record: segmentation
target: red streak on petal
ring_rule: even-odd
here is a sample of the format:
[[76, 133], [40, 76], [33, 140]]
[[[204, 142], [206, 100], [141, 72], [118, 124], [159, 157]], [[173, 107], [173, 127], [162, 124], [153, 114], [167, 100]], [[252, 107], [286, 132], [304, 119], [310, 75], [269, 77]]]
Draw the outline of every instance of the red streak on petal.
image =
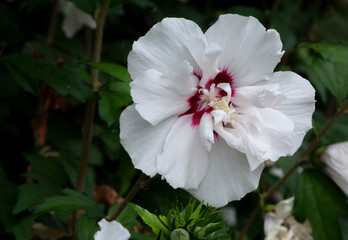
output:
[[217, 141], [219, 141], [219, 136], [217, 132], [215, 131], [213, 131], [213, 134]]
[[[215, 86], [216, 86], [221, 83], [228, 83], [230, 84], [232, 89], [233, 89], [233, 78], [231, 74], [231, 73], [228, 72], [227, 69], [224, 69], [218, 73], [215, 77], [214, 79], [210, 79], [207, 83], [205, 87], [206, 89], [210, 89], [211, 86], [214, 82]], [[234, 94], [234, 90], [232, 90], [232, 97]]]
[[[192, 121], [191, 126], [194, 127], [200, 126], [199, 125], [202, 117], [204, 113], [209, 113], [215, 109], [211, 107], [200, 109], [201, 95], [203, 94], [198, 91], [203, 87], [197, 86], [197, 92], [186, 101], [189, 103], [190, 108], [184, 113], [179, 115], [178, 117], [180, 117], [186, 115], [191, 115], [192, 113]], [[231, 73], [228, 72], [227, 69], [223, 69], [222, 71], [218, 73], [214, 79], [210, 79], [207, 83], [205, 87], [205, 89], [210, 90], [211, 85], [214, 83], [216, 87], [219, 83], [228, 83], [232, 86], [230, 87], [232, 88], [233, 80]], [[226, 96], [228, 94], [224, 91], [222, 90], [217, 93], [222, 97]], [[201, 76], [195, 72], [193, 74], [200, 80], [201, 80]], [[231, 94], [233, 97], [234, 93], [234, 89], [232, 89], [232, 93]], [[218, 134], [214, 132], [214, 134], [218, 139]]]
[[193, 114], [192, 119], [191, 127], [192, 125], [192, 127], [196, 127], [199, 126], [200, 122], [201, 119], [203, 115], [206, 111], [207, 110], [203, 109], [202, 110], [197, 112]]
[[202, 77], [202, 76], [195, 72], [193, 73], [199, 80], [200, 81]]

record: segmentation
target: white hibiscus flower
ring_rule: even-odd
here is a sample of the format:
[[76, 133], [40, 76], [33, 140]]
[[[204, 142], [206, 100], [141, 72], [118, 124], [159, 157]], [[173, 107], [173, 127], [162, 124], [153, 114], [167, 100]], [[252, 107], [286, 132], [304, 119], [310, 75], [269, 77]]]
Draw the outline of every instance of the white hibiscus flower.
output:
[[292, 72], [272, 72], [283, 54], [280, 36], [275, 30], [266, 30], [256, 18], [229, 14], [220, 16], [217, 22], [209, 28], [205, 34], [201, 30], [194, 22], [180, 18], [167, 18], [153, 26], [148, 33], [133, 44], [133, 48], [128, 57], [128, 68], [133, 81], [130, 85], [134, 104], [125, 109], [120, 117], [121, 142], [132, 159], [134, 166], [151, 177], [158, 173], [173, 187], [186, 189], [196, 197], [216, 207], [224, 206], [230, 201], [239, 199], [257, 187], [266, 160], [276, 161], [279, 157], [293, 154], [301, 144], [306, 131], [311, 128], [311, 117], [314, 110], [314, 90], [307, 80]]
[[313, 237], [311, 236], [312, 230], [311, 226], [308, 220], [303, 223], [297, 222], [295, 218], [291, 214], [293, 207], [294, 201], [294, 197], [281, 201], [277, 204], [274, 212], [270, 212], [265, 215], [264, 222], [264, 231], [266, 236], [265, 240], [313, 240]]
[[108, 222], [107, 220], [103, 218], [102, 220], [98, 222], [98, 224], [100, 228], [100, 230], [95, 233], [94, 238], [96, 240], [127, 240], [130, 238], [130, 234], [127, 229], [122, 226], [119, 222], [115, 221]]
[[334, 144], [328, 146], [321, 158], [326, 165], [325, 172], [331, 177], [333, 181], [335, 181], [338, 186], [342, 189], [344, 193], [348, 196], [348, 140], [347, 142], [343, 142]]
[[60, 0], [60, 3], [61, 9], [65, 17], [64, 18], [62, 26], [63, 31], [65, 34], [67, 38], [72, 38], [78, 30], [79, 31], [83, 26], [87, 26], [92, 29], [96, 29], [96, 24], [97, 26], [95, 19], [90, 15], [81, 10], [72, 3], [65, 0]]

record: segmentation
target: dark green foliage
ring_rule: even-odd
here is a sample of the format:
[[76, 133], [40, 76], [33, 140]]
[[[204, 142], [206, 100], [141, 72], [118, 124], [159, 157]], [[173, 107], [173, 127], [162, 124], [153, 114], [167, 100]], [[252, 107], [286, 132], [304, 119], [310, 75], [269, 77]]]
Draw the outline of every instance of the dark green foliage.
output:
[[104, 216], [103, 212], [99, 206], [93, 200], [86, 196], [76, 191], [69, 189], [63, 189], [62, 192], [63, 196], [57, 196], [49, 198], [46, 198], [44, 203], [40, 204], [37, 208], [34, 213], [34, 218], [44, 213], [52, 211], [60, 211], [65, 212], [75, 210], [86, 210], [86, 215], [93, 219], [99, 218]]
[[94, 240], [94, 235], [98, 229], [95, 219], [89, 219], [84, 216], [82, 218], [78, 220], [78, 230], [79, 228], [78, 235], [78, 240]]
[[343, 239], [341, 233], [339, 222], [339, 218], [341, 215], [348, 216], [348, 209], [347, 198], [334, 182], [325, 175], [319, 171], [314, 169], [306, 169], [301, 174], [295, 196], [295, 202], [293, 212], [297, 219], [302, 222], [306, 219], [310, 221], [313, 231], [313, 236], [315, 240], [334, 239]]
[[157, 235], [159, 239], [172, 239], [176, 240], [183, 239], [181, 240], [190, 239], [230, 239], [228, 232], [227, 234], [228, 228], [225, 221], [221, 217], [222, 212], [209, 206], [203, 206], [204, 202], [199, 203], [195, 200], [191, 200], [185, 207], [177, 202], [168, 212], [167, 215], [155, 215], [135, 204], [131, 204], [141, 218], [143, 219], [144, 223], [151, 227], [152, 231]]
[[347, 66], [348, 62], [348, 46], [344, 45], [327, 42], [321, 42], [323, 43], [307, 44], [302, 45], [299, 53], [302, 60], [303, 64], [299, 66], [301, 70], [307, 73], [311, 81], [316, 88], [322, 100], [325, 102], [327, 101], [327, 90], [340, 101], [344, 100], [348, 95], [348, 70]]
[[[139, 224], [138, 220], [136, 219], [137, 217], [137, 213], [134, 209], [133, 207], [128, 205], [121, 213], [117, 218], [116, 220], [122, 224], [125, 228], [130, 229], [134, 227]], [[120, 206], [122, 204], [118, 203], [116, 203], [112, 206], [111, 206], [108, 212], [108, 216], [112, 216], [117, 210]]]
[[96, 9], [99, 4], [100, 1], [98, 0], [66, 0], [73, 3], [79, 8], [83, 11], [90, 14], [90, 15], [94, 16], [95, 12]]
[[38, 79], [49, 85], [58, 92], [63, 95], [69, 94], [82, 101], [92, 98], [92, 91], [84, 83], [84, 77], [83, 72], [70, 69], [49, 64], [43, 61], [17, 54], [13, 54], [3, 58], [2, 61], [9, 70], [12, 75], [24, 89], [37, 95], [39, 92], [39, 84]]
[[119, 118], [121, 112], [121, 108], [130, 104], [131, 100], [129, 83], [131, 82], [131, 79], [127, 69], [121, 65], [108, 63], [87, 63], [95, 68], [110, 75], [111, 77], [104, 87], [101, 88], [99, 92], [100, 99], [99, 102], [99, 114], [101, 118], [107, 122], [108, 126], [112, 126]]

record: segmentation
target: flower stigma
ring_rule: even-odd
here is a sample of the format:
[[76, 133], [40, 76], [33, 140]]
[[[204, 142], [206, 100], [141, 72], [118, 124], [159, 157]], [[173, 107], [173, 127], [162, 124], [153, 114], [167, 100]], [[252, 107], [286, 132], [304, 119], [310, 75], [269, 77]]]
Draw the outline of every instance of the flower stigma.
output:
[[202, 95], [201, 98], [198, 110], [211, 107], [215, 110], [219, 110], [223, 112], [223, 117], [222, 122], [223, 120], [224, 125], [231, 124], [233, 125], [235, 122], [234, 117], [236, 113], [236, 111], [231, 102], [231, 88], [228, 83], [223, 83], [219, 84], [220, 86], [224, 85], [224, 87], [228, 90], [226, 91], [218, 87], [217, 89], [214, 83], [210, 86], [210, 90], [204, 89], [199, 89], [199, 93]]
[[[232, 127], [235, 122], [237, 114], [235, 107], [231, 102], [231, 98], [234, 94], [234, 90], [232, 88], [232, 84], [233, 80], [231, 75], [227, 69], [223, 69], [213, 78], [206, 83], [204, 87], [197, 86], [197, 90], [195, 94], [188, 99], [190, 105], [190, 109], [183, 114], [178, 117], [185, 115], [192, 114], [192, 126], [195, 127], [199, 125], [202, 117], [205, 113], [210, 113], [216, 125], [222, 123], [224, 127]], [[194, 75], [201, 81], [201, 77], [195, 73]]]

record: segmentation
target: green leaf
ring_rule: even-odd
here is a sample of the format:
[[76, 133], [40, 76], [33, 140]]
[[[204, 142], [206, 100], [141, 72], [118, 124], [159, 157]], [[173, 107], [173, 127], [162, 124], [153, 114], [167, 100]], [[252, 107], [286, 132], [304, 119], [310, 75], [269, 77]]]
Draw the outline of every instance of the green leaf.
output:
[[63, 95], [67, 95], [70, 94], [80, 101], [84, 101], [93, 97], [93, 91], [84, 84], [86, 78], [85, 74], [81, 74], [81, 69], [77, 71], [75, 68], [71, 70], [66, 67], [61, 67], [49, 64], [43, 61], [17, 54], [13, 54], [5, 57], [2, 60], [14, 78], [28, 91], [36, 94], [38, 93], [37, 86], [37, 80], [41, 80]]
[[58, 158], [50, 157], [47, 158], [37, 154], [25, 154], [26, 160], [33, 166], [34, 170], [25, 174], [28, 177], [33, 179], [37, 181], [37, 183], [25, 183], [19, 187], [19, 193], [17, 202], [12, 212], [15, 214], [31, 208], [43, 202], [46, 197], [50, 197], [55, 195], [59, 193], [61, 188], [66, 185], [67, 181], [67, 177], [59, 159]]
[[162, 223], [155, 214], [150, 213], [149, 211], [135, 204], [129, 203], [129, 205], [131, 205], [140, 217], [143, 219], [144, 223], [151, 227], [153, 232], [157, 235], [162, 231], [164, 233], [169, 236], [170, 234], [169, 230]]
[[32, 238], [32, 234], [31, 225], [35, 223], [34, 222], [31, 216], [29, 215], [21, 218], [17, 217], [17, 221], [15, 225], [12, 227], [11, 231], [14, 235], [16, 239], [17, 240], [27, 240]]
[[[66, 173], [67, 174], [71, 184], [76, 188], [78, 172], [79, 164], [79, 159], [75, 157], [74, 157], [69, 154], [65, 152], [61, 152], [61, 156], [59, 158], [64, 169]], [[95, 187], [95, 174], [94, 169], [89, 166], [88, 166], [87, 170], [85, 183], [85, 187], [84, 191], [88, 194], [88, 193], [91, 194], [91, 190]]]
[[348, 64], [348, 46], [346, 45], [335, 43], [326, 42], [323, 42], [319, 43], [315, 43], [307, 44], [303, 45], [304, 47], [309, 48], [320, 54], [324, 59], [333, 63], [341, 64], [347, 66]]
[[348, 216], [340, 216], [339, 219], [339, 224], [341, 229], [342, 239], [348, 239]]
[[112, 77], [106, 85], [106, 88], [100, 89], [99, 93], [100, 99], [98, 103], [99, 115], [102, 119], [106, 121], [109, 127], [117, 120], [118, 120], [121, 112], [121, 108], [128, 105], [132, 100], [130, 94], [130, 89], [129, 84], [132, 80], [128, 72], [127, 68], [117, 64], [88, 62], [86, 64], [92, 65], [92, 67], [108, 74]]
[[[132, 206], [128, 205], [125, 208], [117, 218], [116, 220], [124, 226], [125, 228], [130, 229], [139, 224], [138, 220], [136, 219], [137, 217], [137, 213]], [[108, 216], [112, 216], [117, 210], [120, 207], [121, 203], [114, 203], [110, 208], [108, 212]]]
[[19, 193], [17, 202], [13, 210], [13, 213], [16, 214], [28, 209], [32, 208], [38, 204], [42, 203], [46, 197], [50, 197], [55, 195], [60, 192], [58, 188], [51, 188], [53, 187], [46, 184], [45, 185], [30, 183], [26, 183], [22, 185], [19, 188], [20, 193]]
[[34, 167], [34, 171], [26, 173], [26, 177], [27, 176], [36, 180], [41, 184], [46, 185], [52, 186], [52, 188], [59, 188], [66, 185], [67, 179], [66, 175], [62, 166], [58, 159], [53, 157], [49, 158], [44, 157], [38, 154], [25, 154], [26, 160]]
[[109, 127], [116, 121], [118, 120], [121, 112], [121, 108], [128, 105], [129, 101], [130, 100], [123, 97], [116, 94], [116, 93], [109, 90], [104, 90], [102, 89], [99, 91], [100, 99], [98, 104], [99, 108], [99, 114], [102, 119], [106, 121]]
[[318, 58], [313, 60], [311, 67], [308, 72], [311, 79], [320, 81], [334, 96], [340, 100], [343, 100], [348, 94], [348, 68], [345, 66], [335, 65], [332, 63]]
[[34, 218], [44, 213], [52, 211], [70, 211], [79, 209], [82, 210], [86, 210], [86, 214], [92, 218], [98, 218], [104, 216], [103, 212], [97, 204], [93, 200], [82, 194], [74, 190], [69, 189], [65, 189], [61, 191], [66, 196], [57, 196], [46, 199], [44, 203], [40, 204], [34, 213]]
[[[348, 114], [343, 114], [328, 131], [323, 137], [322, 136], [321, 142], [323, 146], [339, 142], [347, 141], [348, 137], [348, 131], [342, 131], [342, 129], [346, 129], [348, 125]], [[317, 126], [318, 132], [322, 131], [329, 121], [324, 114], [323, 114], [319, 112], [315, 112], [313, 116]]]
[[341, 232], [338, 220], [339, 214], [348, 214], [348, 206], [346, 202], [346, 197], [342, 191], [336, 186], [332, 180], [318, 170], [312, 169], [306, 169], [301, 174], [295, 196], [295, 202], [293, 212], [296, 218], [302, 222], [306, 219], [310, 221], [313, 231], [313, 236], [315, 240], [334, 239], [342, 239]]
[[84, 216], [82, 216], [78, 221], [78, 240], [94, 240], [94, 234], [98, 231], [98, 227], [95, 219], [89, 219]]
[[97, 6], [98, 1], [96, 0], [66, 0], [73, 3], [79, 8], [83, 11], [89, 14], [93, 17]]
[[138, 233], [132, 232], [131, 233], [131, 238], [129, 239], [134, 240], [156, 240], [157, 237], [154, 235], [146, 235]]
[[106, 73], [121, 81], [129, 84], [132, 80], [128, 72], [127, 68], [121, 65], [117, 64], [108, 63], [98, 62], [87, 62], [86, 64], [90, 65], [94, 68]]
[[[298, 53], [303, 63], [299, 64], [299, 68], [306, 73], [318, 92], [324, 103], [327, 101], [326, 93], [326, 88], [339, 100], [344, 100], [348, 95], [348, 70], [347, 66], [348, 62], [348, 46], [329, 43], [318, 43], [316, 44], [306, 44], [302, 45]], [[312, 52], [308, 50], [309, 48]]]
[[1, 225], [4, 229], [8, 233], [12, 227], [16, 222], [16, 217], [12, 214], [12, 210], [16, 201], [16, 196], [18, 192], [17, 186], [10, 184], [7, 186], [1, 187], [0, 190], [0, 221]]
[[40, 89], [39, 91], [39, 86], [38, 79], [34, 78], [32, 78], [26, 74], [20, 71], [16, 65], [11, 64], [4, 62], [3, 62], [12, 76], [24, 89], [25, 90], [35, 95], [39, 95]]

